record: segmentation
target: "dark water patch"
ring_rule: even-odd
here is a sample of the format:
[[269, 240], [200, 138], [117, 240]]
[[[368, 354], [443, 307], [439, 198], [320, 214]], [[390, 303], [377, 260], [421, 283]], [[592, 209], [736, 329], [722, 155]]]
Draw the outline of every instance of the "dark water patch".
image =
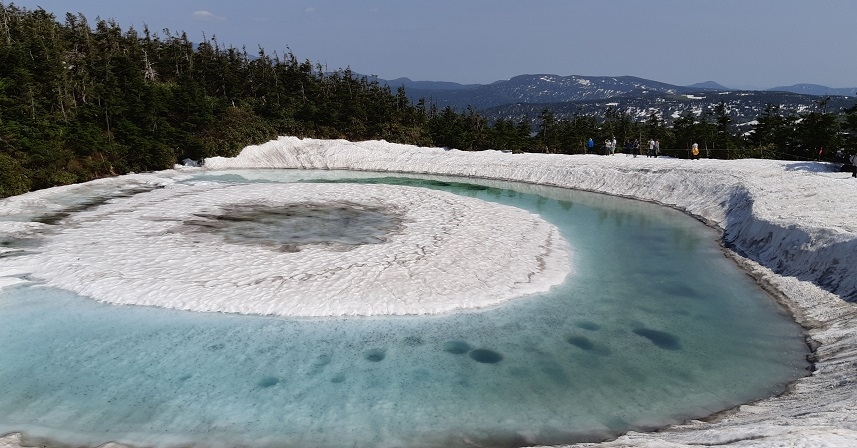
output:
[[386, 351], [383, 349], [372, 349], [364, 352], [364, 358], [371, 362], [379, 362], [385, 359], [386, 355]]
[[322, 367], [320, 366], [325, 366], [331, 362], [331, 356], [327, 354], [320, 354], [322, 355], [318, 355], [313, 363], [313, 366]]
[[401, 215], [391, 208], [368, 206], [356, 203], [332, 201], [328, 203], [307, 202], [277, 206], [258, 204], [234, 204], [221, 207], [219, 211], [211, 213], [196, 213], [193, 218], [183, 222], [183, 228], [191, 232], [203, 232], [216, 234], [229, 243], [270, 247], [288, 252], [298, 252], [303, 245], [322, 244], [341, 246], [346, 250], [350, 247], [368, 244], [384, 243], [390, 235], [398, 233], [402, 227]]
[[579, 328], [594, 331], [600, 330], [601, 326], [598, 324], [594, 322], [590, 321], [584, 321], [586, 320], [582, 321], [577, 321], [574, 325]]
[[260, 379], [257, 383], [258, 386], [262, 388], [268, 388], [273, 386], [279, 383], [280, 382], [279, 378], [271, 376], [265, 376]]
[[33, 252], [21, 250], [13, 250], [15, 251], [11, 251], [0, 254], [0, 259], [7, 258], [11, 258], [19, 256], [31, 255]]
[[443, 344], [443, 350], [449, 353], [456, 354], [465, 354], [471, 350], [471, 346], [466, 342], [457, 340], [448, 341]]
[[344, 374], [338, 374], [331, 377], [330, 382], [333, 383], [342, 383], [344, 382], [346, 378]]
[[1, 256], [12, 256], [29, 254], [30, 252], [25, 250], [36, 248], [42, 245], [44, 238], [38, 237], [19, 238], [7, 237], [5, 238], [0, 238], [0, 247], [11, 249], [17, 249], [16, 251], [7, 253]]
[[594, 349], [595, 347], [591, 340], [583, 336], [570, 336], [565, 340], [570, 344], [575, 346], [583, 350], [590, 351]]
[[308, 375], [316, 375], [322, 373], [326, 367], [331, 361], [331, 356], [327, 354], [318, 355], [312, 363], [308, 372]]
[[681, 345], [679, 339], [674, 335], [670, 333], [646, 328], [633, 329], [634, 333], [647, 339], [655, 345], [660, 348], [668, 350], [681, 350]]
[[500, 353], [487, 349], [474, 349], [469, 354], [472, 359], [480, 363], [494, 364], [502, 361], [503, 357]]
[[44, 214], [34, 219], [33, 221], [48, 225], [55, 225], [72, 214], [96, 208], [109, 202], [110, 200], [130, 197], [138, 194], [145, 193], [159, 189], [163, 186], [155, 186], [153, 187], [138, 187], [122, 189], [113, 194], [85, 198], [73, 205], [58, 211]]
[[424, 340], [421, 337], [417, 336], [408, 336], [402, 339], [403, 344], [407, 346], [412, 347], [420, 346], [424, 344]]
[[66, 212], [61, 212], [44, 215], [34, 219], [35, 222], [37, 222], [48, 225], [56, 225], [64, 219], [71, 215], [74, 211], [68, 211]]

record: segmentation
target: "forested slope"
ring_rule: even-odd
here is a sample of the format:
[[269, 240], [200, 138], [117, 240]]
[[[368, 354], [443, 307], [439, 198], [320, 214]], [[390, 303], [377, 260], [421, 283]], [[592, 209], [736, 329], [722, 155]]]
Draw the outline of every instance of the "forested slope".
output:
[[199, 159], [215, 155], [231, 156], [248, 144], [261, 143], [279, 135], [358, 139], [376, 138], [426, 144], [424, 114], [410, 105], [402, 90], [393, 94], [388, 87], [352, 75], [348, 69], [326, 74], [310, 61], [299, 62], [292, 53], [267, 55], [261, 48], [253, 57], [244, 49], [222, 48], [214, 38], [194, 45], [184, 33], [123, 30], [113, 21], [98, 20], [93, 26], [83, 15], [67, 14], [63, 22], [43, 10], [32, 11], [0, 3], [0, 198], [36, 189], [89, 180], [100, 176], [168, 168], [183, 158]]

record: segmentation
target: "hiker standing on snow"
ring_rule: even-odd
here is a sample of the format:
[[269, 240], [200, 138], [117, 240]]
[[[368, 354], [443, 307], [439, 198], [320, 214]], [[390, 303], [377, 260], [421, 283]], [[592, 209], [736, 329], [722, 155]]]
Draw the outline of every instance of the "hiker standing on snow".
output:
[[857, 177], [857, 153], [855, 153], [849, 159], [852, 165], [852, 177]]

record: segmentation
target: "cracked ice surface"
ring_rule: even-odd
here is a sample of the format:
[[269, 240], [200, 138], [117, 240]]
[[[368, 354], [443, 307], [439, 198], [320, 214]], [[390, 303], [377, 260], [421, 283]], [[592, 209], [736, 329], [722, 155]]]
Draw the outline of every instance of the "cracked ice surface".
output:
[[807, 328], [808, 336], [819, 345], [815, 353], [817, 358], [813, 374], [795, 382], [786, 394], [743, 406], [706, 421], [694, 421], [652, 433], [630, 433], [614, 441], [583, 446], [624, 447], [680, 447], [701, 446], [758, 447], [857, 447], [857, 308], [852, 302], [857, 299], [857, 180], [825, 163], [760, 160], [690, 160], [633, 158], [620, 155], [614, 157], [525, 154], [505, 154], [491, 150], [478, 153], [371, 142], [325, 141], [284, 137], [263, 145], [248, 147], [236, 159], [207, 159], [206, 168], [292, 168], [347, 169], [442, 174], [511, 180], [582, 189], [661, 203], [687, 212], [722, 230], [724, 243], [741, 255], [738, 260], [750, 273], [777, 291], [783, 305]]
[[[54, 286], [110, 303], [145, 305], [196, 311], [298, 316], [431, 314], [494, 305], [530, 293], [543, 292], [564, 279], [570, 271], [568, 247], [556, 228], [536, 215], [511, 207], [426, 189], [398, 186], [338, 184], [258, 184], [229, 186], [206, 182], [195, 185], [176, 184], [108, 203], [96, 209], [75, 214], [51, 243], [29, 255], [13, 257], [14, 267]], [[235, 244], [214, 233], [197, 230], [217, 224], [211, 214], [223, 213], [223, 221], [235, 221], [229, 210], [235, 206], [276, 210], [299, 204], [332, 204], [345, 208], [381, 210], [397, 225], [375, 244], [307, 243], [283, 251], [278, 244]], [[244, 223], [244, 233], [270, 234], [270, 228], [253, 229], [254, 223]]]

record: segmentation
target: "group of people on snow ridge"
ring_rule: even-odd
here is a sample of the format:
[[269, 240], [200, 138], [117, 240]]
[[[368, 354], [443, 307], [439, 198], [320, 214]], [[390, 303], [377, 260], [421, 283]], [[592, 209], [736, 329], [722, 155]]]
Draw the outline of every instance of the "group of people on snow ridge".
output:
[[[635, 159], [640, 152], [640, 142], [635, 138], [634, 140], [626, 140], [625, 145], [626, 154], [631, 154]], [[659, 140], [650, 138], [648, 144], [647, 157], [658, 157], [660, 153], [660, 145]], [[614, 155], [617, 147], [617, 141], [614, 136], [613, 138], [604, 140], [604, 146], [606, 155]], [[849, 160], [852, 167], [852, 177], [857, 177], [857, 153], [850, 156]], [[699, 159], [699, 147], [697, 143], [693, 143], [690, 152], [690, 157], [693, 161]], [[595, 152], [595, 141], [590, 137], [585, 144], [586, 148], [586, 152], [591, 154]]]
[[[626, 140], [624, 144], [626, 155], [632, 155], [636, 158], [640, 153], [640, 144], [639, 140], [635, 139], [633, 140]], [[646, 154], [647, 157], [658, 157], [660, 154], [660, 143], [658, 139], [650, 139], [648, 142], [648, 148]], [[604, 146], [606, 155], [615, 155], [617, 147], [617, 141], [615, 137], [604, 140]], [[595, 144], [593, 139], [589, 138], [586, 143], [587, 153], [594, 153], [595, 149]]]

